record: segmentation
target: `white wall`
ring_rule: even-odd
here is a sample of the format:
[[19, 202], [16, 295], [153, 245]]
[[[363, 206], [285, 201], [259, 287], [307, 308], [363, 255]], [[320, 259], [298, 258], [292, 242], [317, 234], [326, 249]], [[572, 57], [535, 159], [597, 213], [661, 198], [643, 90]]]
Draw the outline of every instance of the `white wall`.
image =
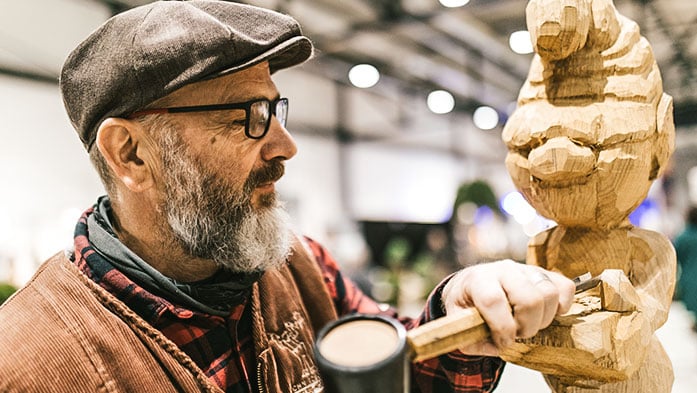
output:
[[0, 171], [0, 260], [12, 258], [18, 261], [18, 270], [12, 273], [0, 271], [0, 275], [14, 274], [16, 280], [24, 280], [32, 273], [38, 262], [62, 248], [70, 245], [74, 224], [82, 210], [90, 206], [103, 189], [89, 162], [88, 157], [67, 119], [55, 84], [36, 82], [0, 75]]
[[[475, 127], [470, 116], [460, 113], [437, 115], [428, 110], [424, 96], [407, 94], [394, 83], [380, 83], [372, 89], [360, 89], [343, 86], [300, 68], [278, 72], [274, 78], [281, 94], [290, 98], [289, 129], [296, 137], [301, 148], [298, 155], [289, 164], [287, 177], [293, 177], [290, 193], [297, 195], [297, 187], [304, 184], [317, 192], [308, 196], [310, 204], [291, 196], [298, 205], [292, 204], [301, 221], [314, 223], [308, 227], [320, 236], [345, 219], [424, 222], [443, 222], [449, 218], [456, 191], [461, 183], [480, 178], [487, 179], [500, 195], [514, 189], [503, 164], [506, 151], [498, 129], [483, 132]], [[339, 146], [334, 137], [338, 123], [350, 130], [356, 140]], [[303, 142], [312, 148], [302, 149]], [[337, 107], [340, 101], [345, 107]]]
[[329, 233], [347, 219], [347, 213], [342, 204], [340, 167], [339, 163], [340, 147], [336, 141], [330, 139], [296, 135], [294, 137], [298, 146], [298, 154], [287, 162], [285, 175], [279, 183], [279, 192], [288, 205], [289, 210], [299, 231], [314, 238], [319, 241], [326, 242]]
[[0, 1], [0, 64], [3, 68], [14, 69], [45, 75], [57, 75], [65, 58], [84, 38], [110, 16], [109, 8], [103, 2], [78, 0], [24, 0], [20, 1]]
[[379, 144], [359, 144], [351, 146], [349, 160], [350, 166], [349, 181], [353, 194], [350, 200], [350, 206], [353, 213], [361, 219], [406, 222], [442, 222], [449, 219], [459, 182], [457, 167], [457, 161], [447, 155], [430, 151], [423, 151], [416, 148], [396, 148]]

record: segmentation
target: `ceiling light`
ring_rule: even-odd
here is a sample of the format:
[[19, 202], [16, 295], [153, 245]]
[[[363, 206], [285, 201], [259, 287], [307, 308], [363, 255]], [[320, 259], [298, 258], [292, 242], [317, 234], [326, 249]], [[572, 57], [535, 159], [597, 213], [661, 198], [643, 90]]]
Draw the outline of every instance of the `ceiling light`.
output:
[[529, 54], [533, 52], [532, 44], [529, 32], [526, 30], [520, 30], [512, 33], [509, 38], [509, 45], [512, 50], [516, 53], [521, 54]]
[[427, 98], [427, 105], [430, 110], [434, 113], [439, 114], [443, 114], [448, 113], [452, 111], [455, 105], [455, 101], [453, 96], [449, 92], [442, 90], [437, 90], [430, 92]]
[[460, 7], [465, 5], [469, 3], [469, 0], [439, 0], [440, 4], [444, 6], [450, 8]]
[[374, 86], [379, 80], [380, 76], [379, 72], [375, 66], [368, 64], [359, 64], [352, 67], [349, 72], [348, 75], [350, 81], [355, 87], [364, 88], [368, 88]]
[[499, 117], [497, 112], [495, 109], [488, 106], [481, 106], [474, 111], [473, 118], [474, 125], [483, 130], [488, 130], [492, 129], [498, 125]]

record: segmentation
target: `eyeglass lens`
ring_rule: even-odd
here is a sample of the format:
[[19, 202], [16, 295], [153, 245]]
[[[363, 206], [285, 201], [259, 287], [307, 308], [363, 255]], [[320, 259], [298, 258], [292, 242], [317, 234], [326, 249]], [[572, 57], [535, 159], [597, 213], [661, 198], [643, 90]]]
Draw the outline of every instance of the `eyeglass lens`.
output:
[[286, 125], [288, 110], [288, 100], [285, 98], [281, 98], [283, 99], [280, 99], [276, 102], [275, 115], [283, 127], [287, 126]]
[[267, 132], [270, 122], [271, 115], [274, 114], [282, 125], [285, 127], [287, 115], [287, 100], [281, 99], [274, 102], [275, 106], [273, 111], [270, 110], [271, 103], [266, 100], [260, 100], [253, 103], [250, 109], [251, 113], [249, 121], [249, 133], [252, 138], [260, 138]]
[[250, 136], [255, 138], [262, 137], [266, 131], [267, 126], [269, 122], [270, 113], [269, 112], [269, 101], [265, 100], [261, 100], [253, 103], [250, 109], [251, 112], [249, 122], [249, 132]]

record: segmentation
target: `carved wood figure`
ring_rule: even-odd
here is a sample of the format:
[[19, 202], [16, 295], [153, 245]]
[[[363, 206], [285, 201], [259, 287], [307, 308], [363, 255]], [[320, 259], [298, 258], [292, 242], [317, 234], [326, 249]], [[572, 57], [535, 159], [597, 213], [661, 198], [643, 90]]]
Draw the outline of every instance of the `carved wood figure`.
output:
[[504, 128], [503, 139], [509, 149], [506, 164], [515, 185], [540, 214], [557, 222], [557, 226], [535, 236], [529, 243], [527, 262], [574, 277], [589, 272], [602, 278], [601, 286], [578, 295], [570, 312], [556, 319], [551, 326], [535, 337], [517, 342], [502, 355], [506, 360], [542, 371], [554, 392], [670, 392], [673, 380], [672, 364], [653, 332], [666, 321], [673, 294], [675, 273], [675, 254], [670, 242], [661, 234], [632, 226], [627, 217], [645, 198], [652, 182], [660, 176], [674, 148], [674, 131], [671, 97], [663, 93], [661, 77], [650, 46], [640, 33], [636, 23], [618, 14], [611, 0], [531, 0], [526, 10], [527, 22], [536, 53], [527, 79], [520, 92], [517, 108]]

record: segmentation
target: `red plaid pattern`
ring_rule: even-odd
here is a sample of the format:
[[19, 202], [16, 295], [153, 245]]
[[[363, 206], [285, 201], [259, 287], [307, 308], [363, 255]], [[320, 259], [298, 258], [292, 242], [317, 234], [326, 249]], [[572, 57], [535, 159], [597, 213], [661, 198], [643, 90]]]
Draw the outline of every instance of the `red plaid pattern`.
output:
[[[121, 273], [107, 260], [94, 251], [89, 243], [87, 231], [87, 217], [93, 210], [89, 209], [81, 217], [75, 230], [75, 263], [89, 277], [121, 300], [180, 347], [203, 371], [208, 378], [226, 392], [257, 392], [256, 363], [252, 339], [250, 307], [246, 307], [246, 299], [234, 308], [228, 317], [215, 316], [183, 308], [145, 290]], [[457, 353], [453, 353], [413, 365], [413, 390], [420, 392], [451, 392], [466, 393], [491, 391], [496, 385], [503, 369], [503, 362], [497, 358], [471, 357]], [[395, 309], [382, 311], [376, 302], [364, 294], [349, 280], [343, 277], [336, 262], [320, 244], [306, 237], [307, 242], [321, 269], [325, 283], [334, 302], [339, 316], [357, 312], [388, 315], [398, 319]], [[423, 313], [418, 319], [399, 318], [408, 329], [440, 316], [440, 293], [441, 285], [431, 296]]]

